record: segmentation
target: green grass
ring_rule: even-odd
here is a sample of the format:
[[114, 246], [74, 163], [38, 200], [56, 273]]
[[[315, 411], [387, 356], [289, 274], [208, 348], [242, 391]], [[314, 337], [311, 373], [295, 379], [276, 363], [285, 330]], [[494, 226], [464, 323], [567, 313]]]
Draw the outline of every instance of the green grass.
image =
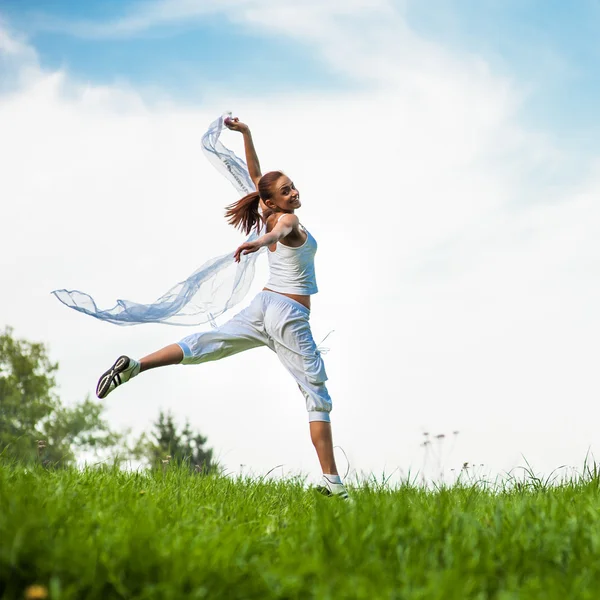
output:
[[78, 599], [297, 598], [343, 599], [347, 598], [424, 599], [597, 599], [600, 591], [600, 482], [596, 476], [551, 486], [534, 479], [523, 485], [492, 491], [481, 485], [459, 485], [433, 491], [407, 484], [394, 490], [372, 485], [353, 490], [353, 503], [317, 496], [297, 481], [277, 482], [193, 476], [173, 468], [162, 474], [135, 474], [114, 469], [51, 471], [0, 464], [0, 592], [3, 598], [24, 598], [24, 590], [33, 583], [47, 587], [50, 599]]

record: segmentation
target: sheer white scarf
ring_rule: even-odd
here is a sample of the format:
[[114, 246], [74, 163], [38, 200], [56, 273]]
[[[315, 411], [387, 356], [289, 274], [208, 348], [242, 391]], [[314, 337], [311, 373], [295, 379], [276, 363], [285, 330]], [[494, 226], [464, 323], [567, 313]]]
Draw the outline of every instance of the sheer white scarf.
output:
[[[118, 299], [114, 307], [100, 310], [90, 295], [77, 290], [56, 290], [52, 292], [65, 305], [90, 316], [121, 326], [145, 323], [161, 323], [186, 326], [203, 324], [209, 322], [214, 325], [214, 319], [240, 302], [246, 295], [254, 278], [255, 262], [263, 250], [243, 256], [239, 264], [233, 261], [233, 252], [208, 260], [185, 280], [176, 284], [151, 304], [143, 304], [127, 300]], [[255, 190], [245, 162], [222, 144], [219, 138], [224, 126], [223, 121], [227, 115], [223, 115], [212, 123], [202, 138], [202, 149], [209, 160], [232, 184], [242, 197]], [[256, 239], [257, 235], [253, 232], [247, 239]]]

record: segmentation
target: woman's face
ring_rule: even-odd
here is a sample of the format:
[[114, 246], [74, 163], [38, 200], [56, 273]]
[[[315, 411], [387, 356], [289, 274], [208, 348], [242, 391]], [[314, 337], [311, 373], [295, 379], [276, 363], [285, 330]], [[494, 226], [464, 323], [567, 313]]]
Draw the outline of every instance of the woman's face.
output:
[[265, 202], [268, 207], [277, 212], [285, 212], [290, 213], [302, 206], [299, 197], [299, 193], [294, 184], [287, 176], [283, 175], [274, 184], [271, 198]]

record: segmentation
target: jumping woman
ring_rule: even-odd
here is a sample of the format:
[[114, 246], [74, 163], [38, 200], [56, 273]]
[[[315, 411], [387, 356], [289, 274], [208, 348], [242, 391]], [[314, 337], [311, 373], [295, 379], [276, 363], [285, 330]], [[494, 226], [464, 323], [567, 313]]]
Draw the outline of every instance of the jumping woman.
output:
[[317, 242], [302, 225], [295, 213], [301, 206], [300, 195], [292, 180], [279, 170], [262, 174], [249, 127], [237, 118], [229, 118], [224, 121], [227, 128], [242, 133], [248, 170], [256, 190], [227, 207], [226, 216], [230, 224], [246, 233], [266, 231], [263, 235], [238, 247], [234, 254], [235, 261], [264, 247], [268, 248], [269, 278], [265, 287], [252, 301], [250, 305], [221, 326], [212, 330], [192, 334], [138, 360], [121, 355], [98, 381], [96, 393], [99, 398], [104, 398], [117, 387], [146, 370], [176, 364], [197, 364], [221, 359], [255, 347], [266, 346], [275, 352], [284, 366], [296, 381], [306, 401], [311, 438], [323, 473], [321, 491], [347, 499], [348, 494], [339, 476], [334, 457], [330, 413], [332, 405], [326, 385], [327, 376], [322, 358], [313, 339], [309, 321], [312, 295], [318, 292], [315, 275], [314, 258], [317, 248]]

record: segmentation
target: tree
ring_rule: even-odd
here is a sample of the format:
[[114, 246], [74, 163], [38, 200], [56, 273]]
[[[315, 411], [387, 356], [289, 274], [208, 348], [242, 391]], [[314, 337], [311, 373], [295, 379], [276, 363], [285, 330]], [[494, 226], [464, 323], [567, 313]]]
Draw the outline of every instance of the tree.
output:
[[213, 460], [213, 450], [203, 448], [208, 439], [199, 433], [192, 432], [189, 421], [185, 422], [183, 429], [179, 432], [172, 414], [160, 411], [158, 419], [153, 425], [153, 430], [150, 434], [144, 433], [138, 441], [135, 452], [139, 458], [144, 458], [154, 467], [160, 467], [163, 461], [180, 464], [188, 464], [191, 471], [203, 473], [214, 471], [217, 467]]
[[59, 365], [50, 361], [44, 344], [14, 339], [12, 328], [8, 327], [0, 335], [0, 454], [22, 461], [38, 459], [48, 465], [65, 466], [75, 461], [75, 450], [95, 450], [114, 446], [121, 441], [122, 436], [111, 431], [108, 424], [100, 417], [104, 407], [88, 398], [72, 407], [65, 407], [55, 393], [56, 383], [54, 377]]

